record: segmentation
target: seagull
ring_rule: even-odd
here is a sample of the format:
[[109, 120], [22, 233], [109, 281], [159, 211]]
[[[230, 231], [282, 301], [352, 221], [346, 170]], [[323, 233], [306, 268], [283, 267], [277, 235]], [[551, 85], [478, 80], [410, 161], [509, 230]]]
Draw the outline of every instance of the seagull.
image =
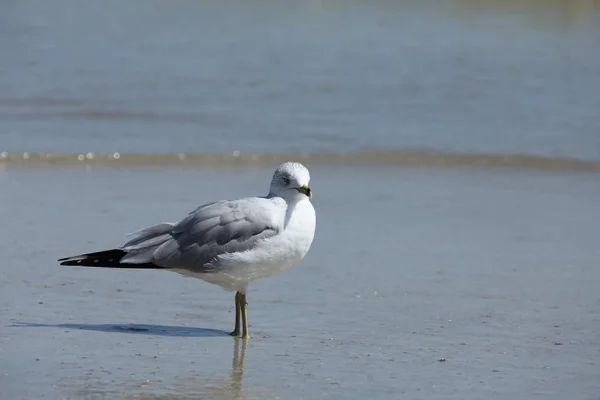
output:
[[303, 259], [308, 252], [313, 242], [316, 224], [316, 214], [311, 202], [312, 192], [309, 187], [310, 175], [308, 169], [298, 162], [286, 162], [277, 167], [271, 180], [269, 193], [265, 196], [240, 198], [235, 200], [222, 200], [202, 205], [176, 223], [161, 223], [129, 234], [130, 238], [122, 247], [58, 259], [62, 266], [146, 269], [167, 269], [188, 277], [198, 278], [235, 293], [235, 326], [231, 336], [249, 339], [246, 295], [250, 283], [255, 280], [276, 275], [291, 268]]

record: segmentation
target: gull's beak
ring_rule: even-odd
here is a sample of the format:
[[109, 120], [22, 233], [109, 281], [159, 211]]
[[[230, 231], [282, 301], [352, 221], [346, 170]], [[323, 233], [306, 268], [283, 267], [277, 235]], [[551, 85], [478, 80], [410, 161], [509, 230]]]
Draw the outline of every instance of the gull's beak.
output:
[[304, 194], [308, 197], [311, 198], [312, 196], [312, 192], [308, 185], [304, 185], [301, 187], [297, 188], [297, 191]]

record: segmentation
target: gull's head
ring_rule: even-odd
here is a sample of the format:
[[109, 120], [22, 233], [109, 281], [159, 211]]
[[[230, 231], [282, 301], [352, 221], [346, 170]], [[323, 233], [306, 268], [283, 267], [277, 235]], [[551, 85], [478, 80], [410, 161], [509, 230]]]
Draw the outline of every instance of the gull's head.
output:
[[273, 175], [270, 187], [270, 195], [279, 196], [291, 200], [293, 199], [300, 200], [312, 197], [311, 189], [309, 188], [310, 176], [308, 169], [303, 165], [297, 162], [287, 162], [278, 166]]

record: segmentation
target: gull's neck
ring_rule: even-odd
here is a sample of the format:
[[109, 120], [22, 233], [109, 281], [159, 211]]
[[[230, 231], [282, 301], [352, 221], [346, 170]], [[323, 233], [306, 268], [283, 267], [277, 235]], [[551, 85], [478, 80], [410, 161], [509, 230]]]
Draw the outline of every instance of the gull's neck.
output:
[[[291, 192], [275, 193], [271, 190], [266, 197], [271, 199], [278, 198], [282, 199], [287, 205], [285, 213], [284, 225], [284, 229], [285, 229], [293, 216], [297, 206], [305, 201], [310, 202], [310, 200], [305, 196], [298, 193], [298, 194]], [[288, 196], [284, 195], [288, 193]]]
[[289, 191], [282, 193], [276, 193], [272, 191], [270, 191], [268, 195], [265, 197], [270, 198], [280, 198], [284, 200], [288, 205], [294, 205], [298, 203], [300, 201], [302, 201], [304, 196], [294, 192]]
[[312, 205], [308, 197], [301, 195], [303, 196], [294, 196], [293, 200], [285, 199], [287, 204], [286, 215], [285, 214], [284, 226], [286, 229], [293, 217], [298, 216], [299, 211], [302, 214], [306, 207], [312, 208]]

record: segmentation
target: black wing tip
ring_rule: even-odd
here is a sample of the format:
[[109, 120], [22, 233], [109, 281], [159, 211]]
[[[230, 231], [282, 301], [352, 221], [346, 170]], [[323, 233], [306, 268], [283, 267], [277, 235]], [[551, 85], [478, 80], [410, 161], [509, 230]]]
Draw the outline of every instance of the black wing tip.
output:
[[165, 269], [165, 267], [160, 266], [150, 263], [137, 264], [121, 263], [120, 260], [125, 255], [125, 251], [118, 249], [109, 250], [93, 253], [82, 254], [80, 255], [57, 259], [61, 266], [97, 267], [106, 268], [140, 269]]
[[59, 262], [61, 266], [62, 265], [76, 265], [86, 258], [86, 256], [84, 255], [79, 255], [77, 256], [72, 256], [68, 257], [60, 258], [56, 261]]
[[107, 250], [82, 254], [57, 259], [60, 265], [69, 266], [97, 266], [114, 267], [118, 266], [121, 258], [125, 255], [125, 251], [118, 249]]
[[80, 260], [61, 259], [57, 261], [61, 263], [58, 265], [64, 266], [68, 266], [79, 265], [81, 262], [81, 260]]

